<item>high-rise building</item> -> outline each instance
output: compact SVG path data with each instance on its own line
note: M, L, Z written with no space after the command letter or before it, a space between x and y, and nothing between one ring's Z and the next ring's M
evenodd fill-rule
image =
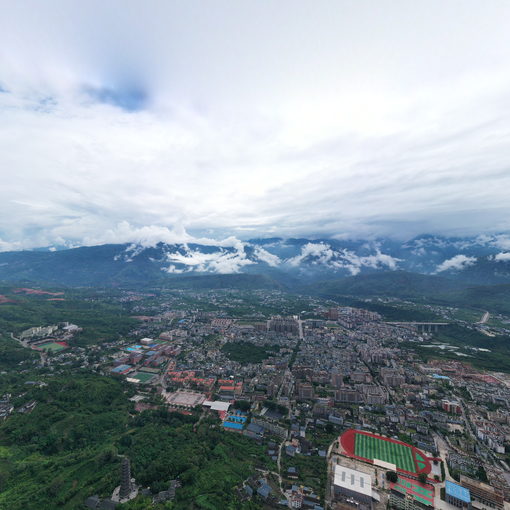
M293 318L288 318L274 317L268 321L268 327L269 331L281 333L290 333L296 336L299 332L299 324L297 320Z
M327 313L327 319L330 320L338 320L339 318L339 312L338 308L333 308L333 307L329 309Z
M304 382L303 383L299 383L297 386L297 391L299 398L305 400L309 399L313 399L314 395L313 387L310 383Z

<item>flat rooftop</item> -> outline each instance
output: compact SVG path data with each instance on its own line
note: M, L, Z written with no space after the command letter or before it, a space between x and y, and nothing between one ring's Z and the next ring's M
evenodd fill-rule
M202 404L205 400L205 395L199 393L179 390L175 392L166 395L166 400L168 404L173 405L187 407L193 407Z
M372 495L372 481L371 476L363 472L351 469L342 465L336 464L334 472L334 485L371 497Z
M207 400L203 402L203 406L207 406L216 411L228 411L229 408L231 404L229 402L215 401L209 401Z
M457 499L466 503L470 503L471 499L469 490L459 485L449 481L446 481L445 488L445 493Z

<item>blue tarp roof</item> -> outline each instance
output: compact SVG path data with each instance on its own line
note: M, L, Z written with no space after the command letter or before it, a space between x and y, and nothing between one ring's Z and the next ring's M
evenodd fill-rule
M466 503L470 503L471 499L469 490L459 485L446 480L445 489L446 494L451 496Z

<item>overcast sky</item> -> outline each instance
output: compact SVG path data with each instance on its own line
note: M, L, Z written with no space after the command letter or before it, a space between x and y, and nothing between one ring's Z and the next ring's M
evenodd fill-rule
M0 250L74 242L78 244L136 241L141 234L170 241L190 239L192 234L209 237L299 236L408 237L422 233L466 234L510 230L510 3L506 1L313 0L233 1L102 1L0 0Z

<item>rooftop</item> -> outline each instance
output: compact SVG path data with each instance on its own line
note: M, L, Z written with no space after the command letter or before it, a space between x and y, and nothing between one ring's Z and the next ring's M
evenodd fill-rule
M368 496L372 496L372 481L371 476L363 472L351 469L347 467L338 464L335 465L334 478L334 485Z
M471 499L469 490L459 485L449 481L446 481L445 488L446 494L451 496L466 503L470 503Z

